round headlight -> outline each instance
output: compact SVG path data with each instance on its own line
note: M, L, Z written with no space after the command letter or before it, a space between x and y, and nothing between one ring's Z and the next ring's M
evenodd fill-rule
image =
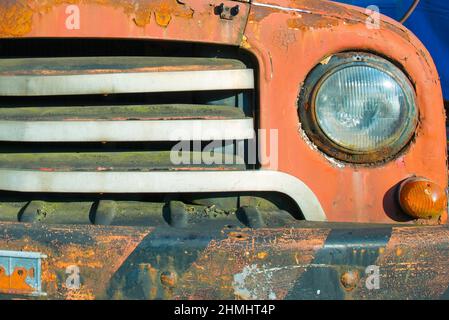
M413 137L417 125L418 117L414 88L404 73L392 63L375 55L362 53L344 53L332 56L329 61L316 67L307 78L301 93L299 107L302 126L312 141L324 152L340 160L357 163L366 163L384 160L392 157L401 151Z

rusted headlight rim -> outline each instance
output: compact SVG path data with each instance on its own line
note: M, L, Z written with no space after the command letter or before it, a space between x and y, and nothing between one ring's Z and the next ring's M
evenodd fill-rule
M407 74L393 63L383 57L371 53L359 52L342 52L334 55L324 63L317 65L308 75L301 89L300 95L298 99L298 111L302 129L304 130L310 140L317 146L319 150L336 159L357 165L369 165L392 160L400 156L414 138L419 120L419 109L417 103L416 92L412 83ZM362 152L344 147L331 140L321 128L317 120L314 102L321 86L330 76L345 68L358 65L363 65L373 67L393 77L403 90L411 90L413 94L414 106L410 106L414 109L415 117L406 125L400 134L391 138L391 145L368 152Z

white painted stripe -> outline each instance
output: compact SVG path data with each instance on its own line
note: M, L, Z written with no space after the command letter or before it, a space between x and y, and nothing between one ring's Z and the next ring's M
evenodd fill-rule
M257 6L264 7L286 11L302 13L306 13L311 14L312 12L313 11L296 8L293 8L285 7L277 5L268 4L255 2L253 0L252 5Z
M64 75L30 75L0 76L0 95L7 96L28 96L98 94L134 93L155 92L198 91L244 89L254 89L254 75L252 69L239 69L237 70L218 70L161 72L124 73L102 74Z
M199 141L222 140L239 140L252 139L255 135L253 119L247 118L245 119L211 120L162 120L140 121L0 121L0 141L35 142L98 142L121 141L168 141L195 140Z
M298 204L307 221L326 221L326 216L316 196L305 183L295 177L288 174L276 171L194 171L162 172L49 172L18 170L11 170L1 169L0 174L0 190L8 191L27 192L93 193L193 193L216 192L280 192L292 198Z

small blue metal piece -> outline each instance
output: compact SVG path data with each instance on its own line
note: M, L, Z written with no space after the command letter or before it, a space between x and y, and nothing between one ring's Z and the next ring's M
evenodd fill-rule
M47 258L47 256L40 253L20 251L4 251L0 250L0 276L11 277L14 272L18 272L20 276L24 277L24 282L35 291L24 291L20 288L16 288L11 284L5 288L0 287L0 293L7 294L23 294L35 296L45 296L46 294L42 292L41 276L42 272L41 267L41 260Z

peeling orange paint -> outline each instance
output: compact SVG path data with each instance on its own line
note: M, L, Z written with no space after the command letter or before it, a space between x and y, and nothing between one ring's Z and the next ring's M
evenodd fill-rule
M215 7L222 3L227 6L236 4L232 1L226 0L222 1L212 0L207 2L200 0L189 0L185 1L169 0L49 0L42 1L33 0L8 0L0 2L0 38L31 37L50 38L54 37L129 38L162 39L182 41L194 41L237 45L241 42L250 6L248 2L239 4L240 12L232 21L222 19L214 13ZM67 16L66 5L77 5L80 11L80 29L68 29L66 23Z
M317 29L324 28L330 28L339 24L343 21L336 18L323 18L322 16L310 14L305 14L297 18L291 18L287 20L287 24L288 28L299 30L300 29L308 29L313 28Z
M167 27L173 16L176 17L189 19L193 18L194 10L183 4L175 0L161 0L153 1L131 0L48 0L44 1L28 0L5 0L0 5L0 15L2 18L0 21L0 36L22 36L30 32L32 27L33 17L38 14L50 12L55 7L59 5L82 4L91 4L121 8L135 23L138 27L144 27L151 22L151 17L154 12L157 24L162 27Z
M321 203L329 221L376 223L412 223L411 218L405 217L395 196L395 191L400 183L411 176L424 176L442 187L448 184L445 124L441 91L435 67L430 56L418 39L402 25L383 16L379 29L369 29L366 24L368 16L362 9L328 1L310 0L261 0L252 5L243 41L240 45L256 55L259 66L260 82L259 95L259 128L266 130L279 130L283 135L278 147L279 170L297 177L310 187ZM327 63L325 59L341 52L371 52L390 60L406 72L416 88L417 104L421 119L415 137L400 155L401 161L389 161L354 165L336 162L317 147L302 129L303 120L298 110L308 109L307 101L298 105L298 98L304 88L305 79L319 63ZM444 223L447 218L446 212L438 223ZM302 154L301 160L296 156Z
M0 265L0 293L4 293L11 294L11 293L18 294L28 294L32 293L36 290L26 282L27 277L34 278L35 276L35 272L33 268L27 270L24 268L15 268L11 274L12 275L7 275L5 269Z

